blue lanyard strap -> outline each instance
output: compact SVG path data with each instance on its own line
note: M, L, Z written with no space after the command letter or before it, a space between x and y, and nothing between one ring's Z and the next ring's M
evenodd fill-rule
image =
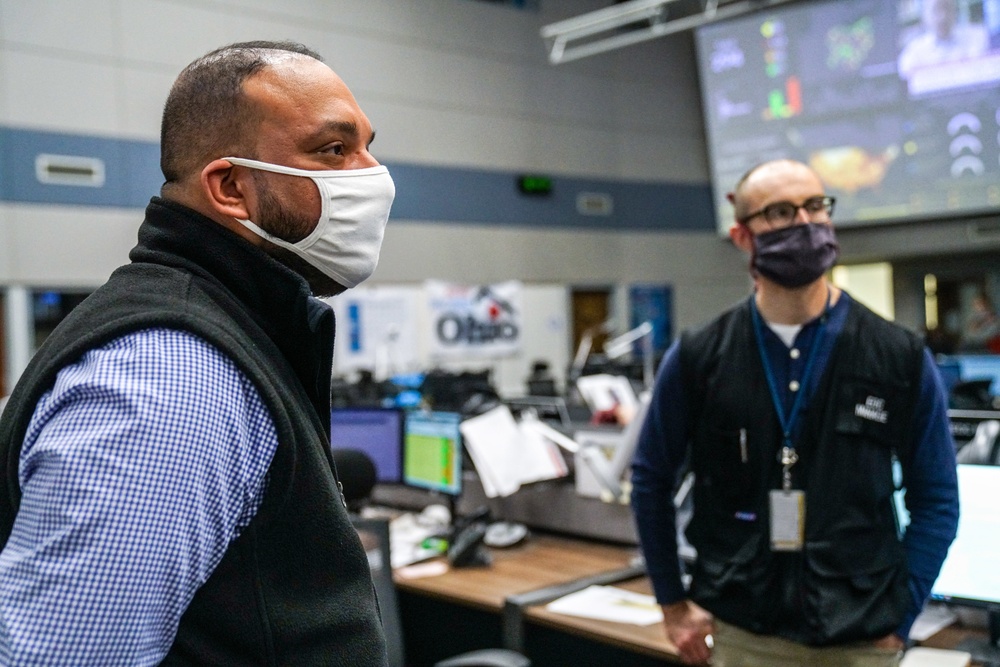
M830 309L831 291L828 287L826 303L806 359L798 390L789 413L786 415L777 386L777 382L764 343L764 326L755 302L755 294L750 297L751 312L757 345L773 403L782 431L782 448L780 459L784 469L783 485L786 491L790 488L790 468L798 459L791 437L799 417L820 342L823 336Z

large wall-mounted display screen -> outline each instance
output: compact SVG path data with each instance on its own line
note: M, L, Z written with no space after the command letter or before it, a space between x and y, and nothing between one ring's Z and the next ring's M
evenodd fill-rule
M814 167L837 200L835 222L842 226L962 216L1000 211L1000 0L825 0L787 4L729 21L705 25L697 30L697 49L719 230L724 232L732 223L732 209L725 196L747 169L765 160L783 157L799 159Z

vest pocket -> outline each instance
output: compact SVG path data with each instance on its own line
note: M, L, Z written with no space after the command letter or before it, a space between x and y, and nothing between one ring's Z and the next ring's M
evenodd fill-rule
M841 541L819 545L807 545L805 553L806 568L804 583L807 616L814 642L819 645L883 637L896 629L905 611L907 602L907 569L897 544L876 542L862 539ZM873 542L866 546L863 542Z
M701 549L692 571L691 597L703 607L720 613L723 608L730 611L724 615L728 618L756 618L755 602L761 598L756 588L759 584L760 572L755 570L754 562L761 549L761 534L757 531L745 535L741 543L731 545L729 552L720 543L712 544L710 548Z
M885 383L879 383L868 378L853 376L845 379L838 393L834 423L837 450L835 466L830 460L822 467L827 488L835 490L837 497L833 500L841 510L835 521L843 526L879 522L883 505L891 495L895 487L892 468L892 457L902 450L901 437L903 427L897 423L902 414L900 405L906 393L902 387Z
M838 434L860 437L877 444L893 445L898 440L905 425L900 423L904 411L903 407L909 392L907 386L888 383L869 377L854 375L843 377L837 396L835 423L835 429Z

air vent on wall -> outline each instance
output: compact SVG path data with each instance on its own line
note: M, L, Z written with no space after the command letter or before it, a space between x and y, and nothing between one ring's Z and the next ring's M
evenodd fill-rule
M93 157L44 154L38 154L35 159L35 171L38 181L45 184L63 185L89 187L102 187L105 182L105 166L103 160Z
M613 210L613 200L611 196L605 193L581 192L577 194L576 207L579 214L590 216L608 216L612 214Z

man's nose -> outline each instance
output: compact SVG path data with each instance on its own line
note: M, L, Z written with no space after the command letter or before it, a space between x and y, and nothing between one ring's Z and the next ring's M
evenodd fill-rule
M374 167L380 165L379 161L375 158L369 150L366 148L358 151L352 155L350 169L358 169Z
M795 211L795 215L793 219L793 224L806 224L810 222L810 215L807 210L805 206L798 206Z

